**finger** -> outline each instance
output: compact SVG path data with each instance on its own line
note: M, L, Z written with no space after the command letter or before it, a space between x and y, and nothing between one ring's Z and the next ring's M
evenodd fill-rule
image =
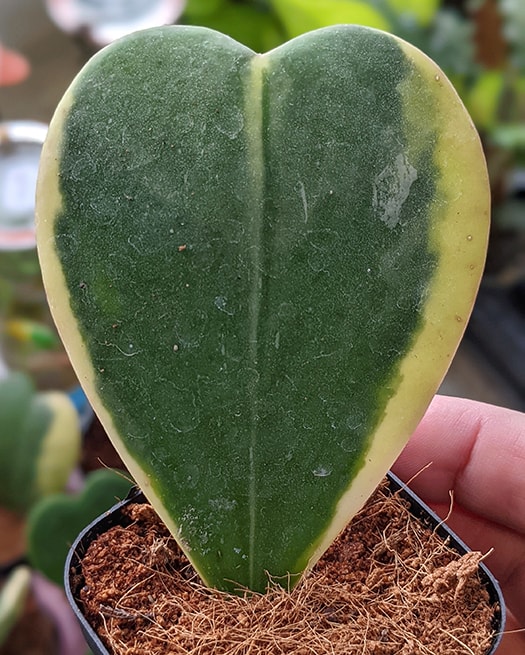
M0 86L4 86L13 85L23 81L29 75L30 69L28 61L23 57L17 53L7 49L0 45Z
M416 476L410 486L425 500L431 503L448 503L450 489L454 492L455 501L469 511L495 523L499 523L525 535L525 414L470 400L440 396L436 396L422 421L394 466L393 471L405 481ZM433 463L426 469L421 471L428 463Z

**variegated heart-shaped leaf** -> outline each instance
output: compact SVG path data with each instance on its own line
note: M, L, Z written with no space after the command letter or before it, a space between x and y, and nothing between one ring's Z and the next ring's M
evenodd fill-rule
M167 27L133 34L101 51L84 68L65 95L53 119L43 153L37 200L39 252L52 311L82 384L123 459L207 584L228 590L240 585L264 591L268 576L297 576L315 561L371 493L410 436L441 381L465 327L481 275L487 239L489 204L486 170L478 137L457 95L436 65L414 47L377 30L345 25L308 33L262 56L204 27Z

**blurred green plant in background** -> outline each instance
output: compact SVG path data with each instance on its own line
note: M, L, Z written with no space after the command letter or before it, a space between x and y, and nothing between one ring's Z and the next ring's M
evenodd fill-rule
M30 377L20 372L14 372L0 382L0 478L2 482L0 489L0 506L25 515L36 502L48 495L63 491L73 469L77 465L80 454L81 442L79 419L77 412L69 396L61 392L36 392Z
M69 370L61 344L51 319L44 292L35 250L1 250L0 255L0 317L2 353L7 366L14 370L23 370L30 374L40 388L65 388L75 380ZM65 376L60 373L66 368Z
M10 572L0 591L0 646L5 642L11 629L22 614L25 601L30 589L31 575L31 571L29 567L25 565L19 565Z
M63 586L64 566L69 549L82 529L117 502L125 499L133 484L123 472L103 468L94 471L87 475L82 489L77 495L64 492L49 495L34 505L28 516L27 533L29 560L32 566L57 585Z

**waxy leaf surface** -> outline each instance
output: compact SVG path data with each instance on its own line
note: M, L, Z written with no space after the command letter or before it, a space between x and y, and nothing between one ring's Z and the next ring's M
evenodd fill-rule
M337 26L306 34L262 56L216 32L201 28L166 27L129 36L97 54L77 77L57 110L43 154L38 196L38 240L45 282L54 316L83 385L125 462L208 584L227 589L243 586L264 591L268 576L297 575L316 560L376 486L411 434L443 377L463 331L482 272L488 221L487 178L478 137L459 99L439 69L416 49L383 32L352 26Z

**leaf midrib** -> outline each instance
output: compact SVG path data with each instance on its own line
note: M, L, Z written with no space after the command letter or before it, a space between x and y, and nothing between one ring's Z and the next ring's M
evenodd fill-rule
M256 55L252 58L245 96L246 133L248 156L251 174L250 215L250 258L252 281L249 298L249 340L248 351L250 368L255 372L251 377L248 391L250 406L249 465L248 491L249 507L249 581L252 588L255 577L256 517L257 486L256 473L256 464L258 393L258 336L260 316L262 275L261 268L261 250L262 244L265 176L264 171L263 132L263 75L266 59L261 55Z

